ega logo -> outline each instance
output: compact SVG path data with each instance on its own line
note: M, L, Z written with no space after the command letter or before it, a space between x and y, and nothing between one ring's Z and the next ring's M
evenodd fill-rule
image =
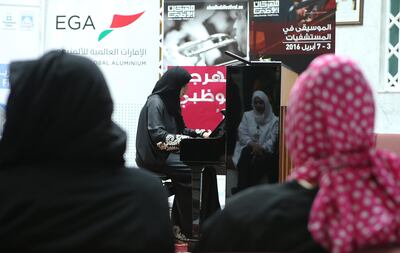
M56 15L56 30L64 30L68 28L73 30L77 30L81 29L84 30L87 28L91 28L94 30L96 29L93 20L90 15L85 18L81 18L80 16L76 15L69 16L63 15ZM100 41L110 34L115 29L124 27L129 25L134 22L138 19L143 15L144 11L139 13L131 15L121 15L115 14L109 29L106 29L101 32L98 37L98 41Z

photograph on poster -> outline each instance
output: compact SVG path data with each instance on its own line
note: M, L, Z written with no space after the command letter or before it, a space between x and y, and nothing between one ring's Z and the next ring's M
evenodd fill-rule
M363 4L364 0L337 0L336 22L337 25L362 25L363 23Z
M335 9L335 1L331 0L302 1L295 0L292 5L289 9L287 13L288 21L293 21L298 22L298 24L310 23L311 22L323 18L329 10Z
M188 66L209 66L222 64L233 59L223 53L227 50L242 56L246 57L248 49L248 28L247 1L212 1L208 0L196 1L188 1L164 0L164 6L163 47L163 65L165 70L169 66L175 65Z

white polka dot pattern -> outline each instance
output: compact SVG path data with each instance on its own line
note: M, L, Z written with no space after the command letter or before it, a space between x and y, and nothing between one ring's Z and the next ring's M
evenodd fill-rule
M297 166L290 178L302 179L319 185L319 191L312 207L308 227L314 239L331 252L345 253L375 245L381 245L400 241L400 159L394 155L383 151L373 149L374 143L373 129L374 125L374 103L371 89L360 70L353 61L347 58L334 55L326 55L316 58L298 79L290 95L285 132L288 149Z

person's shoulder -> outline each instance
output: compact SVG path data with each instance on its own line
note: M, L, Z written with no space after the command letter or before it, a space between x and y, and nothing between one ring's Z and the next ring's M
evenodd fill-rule
M267 202L269 206L271 202L275 202L278 196L280 196L282 185L278 184L265 184L267 185L255 186L251 187L244 190L236 194L229 199L227 199L227 203L224 212L230 212L235 213L235 216L241 214L237 210L247 209L251 209L254 210L263 206L264 209Z
M135 167L123 167L125 168L121 168L122 176L123 180L128 182L131 186L137 190L144 191L152 191L150 192L164 191L161 181L157 175L145 170L146 169L142 169Z
M161 97L157 94L154 94L148 97L148 102L160 102L162 101Z
M279 204L283 199L281 193L284 188L284 186L280 184L272 184L270 185L254 186L238 193L226 200L225 208L220 212L212 217L207 223L207 227L213 224L230 224L229 226L234 230L243 227L247 227L258 226L268 224L272 212L273 214L279 208Z
M309 195L305 192L292 181L279 184L274 184L251 187L237 194L230 199L221 213L219 219L222 219L226 222L234 222L239 227L257 226L261 224L267 225L273 225L278 220L285 224L297 219L304 213L303 208L307 214L309 208L315 195Z
M253 110L248 110L250 111L245 111L243 114L243 118L254 118L254 115Z
M125 167L121 168L121 169L125 175L130 176L133 178L139 178L147 180L157 182L158 180L158 176L153 173L145 169L143 169L135 166L133 167Z
M252 201L260 198L261 199L268 198L269 201L274 200L278 200L282 198L286 198L288 194L289 195L293 194L293 187L291 182L285 182L283 183L258 185L258 186L251 187L237 194L237 196L234 196L232 200L240 199L236 201L238 202L245 201Z
M164 104L160 96L156 94L149 96L147 102L147 106L150 107L163 108L164 106Z
M233 196L227 203L224 209L205 221L204 228L202 247L209 249L215 249L213 247L222 241L228 239L228 243L222 246L218 245L218 249L224 249L224 251L237 251L235 249L239 249L242 251L263 251L267 252L288 251L289 243L296 246L299 240L303 243L304 233L307 233L306 226L309 213L310 205L292 204L294 199L303 191L294 181L278 184L261 185L249 188ZM281 244L283 241L278 239L283 235L287 236L288 240ZM285 249L287 250L276 250L277 248Z
M302 188L294 181L287 182L274 184L268 184L251 187L243 191L232 197L232 198L227 205L228 209L239 209L246 205L248 208L261 209L267 210L266 209L286 207L294 203L294 200L298 199L303 197L308 198L308 194L312 199L314 193L310 194Z
M317 189L310 190L306 189L299 185L296 180L292 180L281 183L271 184L267 184L249 188L247 195L254 195L255 197L260 196L272 195L277 201L285 201L289 198L294 198L305 195L309 195L313 196L317 191Z

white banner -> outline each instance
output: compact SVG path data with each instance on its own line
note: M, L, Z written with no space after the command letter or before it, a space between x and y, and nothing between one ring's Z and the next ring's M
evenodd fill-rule
M114 99L118 102L136 102L144 100L143 96L147 96L152 87L146 87L143 82L145 80L153 85L158 78L158 68L159 54L158 50L159 32L159 1L143 1L135 0L118 2L106 0L67 0L63 1L48 1L47 6L45 51L56 48L65 48L68 52L85 56L93 59L103 71L109 84Z
M30 5L19 5L16 3L9 3L2 1L0 4L0 72L0 110L5 105L9 93L8 72L8 66L11 61L35 58L42 54L42 46L41 33L42 31L40 14L40 7L38 3Z
M159 1L149 1L129 0L121 1L99 0L62 0L57 1L47 1L46 11L45 44L45 51L62 47L71 53L89 57L94 60L103 72L109 85L115 105L114 119L128 132L128 151L125 157L129 165L134 165L135 151L135 138L138 115L141 108L158 78L159 69L160 9Z

